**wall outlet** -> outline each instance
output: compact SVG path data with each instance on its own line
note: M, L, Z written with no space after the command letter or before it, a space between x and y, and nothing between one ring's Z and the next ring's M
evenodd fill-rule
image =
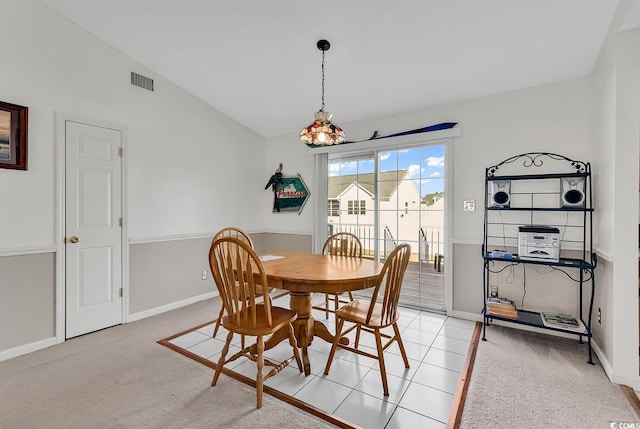
M494 298L498 298L499 296L498 290L498 286L490 286L490 297Z
M203 270L202 273L202 280L206 280L208 276L208 272L205 270Z
M602 315L601 310L601 308L598 308L597 311L597 320L598 324L601 324Z

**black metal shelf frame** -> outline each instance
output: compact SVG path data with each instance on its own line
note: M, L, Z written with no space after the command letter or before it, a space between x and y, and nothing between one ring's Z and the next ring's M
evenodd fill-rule
M484 228L482 251L484 269L483 282L483 331L482 340L486 340L486 327L492 320L497 320L576 335L581 343L586 336L588 348L588 363L593 365L591 341L592 337L591 324L595 286L594 271L597 265L597 257L592 250L593 220L591 174L590 163L574 160L558 154L543 152L531 152L514 156L486 169L485 181ZM539 312L522 309L518 310L518 319L503 317L488 313L486 303L489 295L491 268L497 261L508 265L529 264L550 266L562 271L579 284L579 317L586 328L586 334L574 330L545 326ZM520 259L517 254L507 257L494 257L487 251L488 239L488 226L505 222L489 222L488 215L490 211L564 212L578 212L583 213L581 225L577 225L582 231L582 258L561 258L557 261ZM568 178L581 176L585 181L586 202L583 207L494 207L490 207L488 200L489 192L489 184L493 181L542 180ZM568 171L542 174L514 174L500 175L496 174L501 168L510 164L521 162L524 169L543 167L545 161L558 161ZM590 283L589 305L586 320L583 316L583 300L585 283ZM578 272L578 278L574 279L568 272Z
M587 208L561 207L535 207L531 208L523 207L511 207L507 208L503 207L487 207L487 210L492 211L542 211L571 212L592 212L594 208Z

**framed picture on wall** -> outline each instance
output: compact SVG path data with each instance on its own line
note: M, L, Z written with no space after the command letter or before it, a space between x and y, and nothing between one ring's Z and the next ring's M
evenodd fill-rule
M27 142L28 120L28 108L26 107L3 102L0 101L0 168L27 170Z

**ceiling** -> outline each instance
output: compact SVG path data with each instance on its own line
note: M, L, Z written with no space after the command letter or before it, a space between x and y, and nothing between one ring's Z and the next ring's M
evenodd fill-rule
M325 0L321 2L301 0L39 0L142 64L167 79L263 136L268 137L297 132L310 123L321 104L321 51L315 46L318 39L328 39L332 46L326 53L325 110L332 112L334 121L338 124L590 75L618 4L617 0L372 0ZM640 20L640 13L625 23L626 28L635 28Z

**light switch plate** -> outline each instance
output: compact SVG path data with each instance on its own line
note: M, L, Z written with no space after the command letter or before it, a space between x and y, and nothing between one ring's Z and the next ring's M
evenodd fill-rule
M469 211L471 212L475 211L475 207L476 201L474 200L464 200L464 211Z

